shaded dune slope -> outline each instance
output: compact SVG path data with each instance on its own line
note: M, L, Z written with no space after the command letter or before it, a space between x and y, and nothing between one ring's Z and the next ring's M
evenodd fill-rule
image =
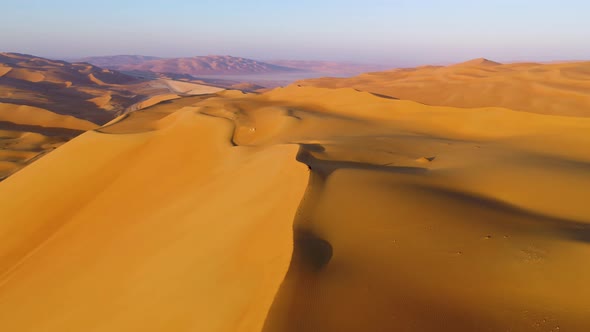
M26 331L62 331L67 330L126 331L404 331L587 331L590 268L581 263L590 255L590 208L586 202L590 180L590 119L542 115L499 108L464 109L426 106L415 102L385 98L352 89L328 89L292 86L258 95L229 91L206 96L181 98L121 117L98 130L85 133L0 184L0 221L0 329Z

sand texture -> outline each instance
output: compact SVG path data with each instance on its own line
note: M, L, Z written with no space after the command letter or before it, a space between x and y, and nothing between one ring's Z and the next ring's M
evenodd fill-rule
M257 94L228 91L179 98L120 116L106 125L82 134L0 183L0 331L179 331L349 332L364 331L590 331L590 266L585 263L590 256L590 120L580 108L552 112L487 105L488 95L480 92L482 107L457 107L397 99L351 88L325 88L294 85ZM458 66L479 71L507 66L480 60ZM534 97L557 101L551 90L540 89ZM569 72L571 86L584 74ZM523 65L523 77L531 71Z

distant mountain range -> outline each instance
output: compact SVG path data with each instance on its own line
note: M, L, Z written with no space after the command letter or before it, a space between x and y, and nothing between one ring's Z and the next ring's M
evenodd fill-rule
M105 56L89 57L80 59L76 59L77 62L86 62L103 68L107 68L116 69L122 66L131 65L138 65L148 61L163 59L162 58L150 56L132 55L116 55L114 56Z
M90 57L79 60L106 68L124 71L149 71L159 73L185 74L194 75L225 75L258 74L287 73L301 71L299 69L281 66L239 57L227 56L201 56L182 58L160 58L140 56L119 55L121 56L97 57Z
M265 62L239 57L214 55L177 58L164 58L136 55L117 55L113 56L103 56L82 58L77 60L105 68L127 71L165 73L197 76L202 75L242 75L300 73L322 73L328 75L353 75L371 71L383 70L387 68L383 66L321 61L278 60Z

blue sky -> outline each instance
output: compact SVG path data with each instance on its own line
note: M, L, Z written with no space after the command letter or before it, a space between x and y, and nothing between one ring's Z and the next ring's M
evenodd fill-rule
M400 65L440 64L456 62L472 58L483 57L501 61L538 61L590 59L590 1L584 0L447 0L357 0L323 1L298 0L218 1L180 0L157 1L121 0L82 1L64 0L0 0L0 8L3 13L0 23L0 50L18 52L58 58L69 58L93 55L138 54L169 57L217 54L225 54L262 59L300 59L348 61Z

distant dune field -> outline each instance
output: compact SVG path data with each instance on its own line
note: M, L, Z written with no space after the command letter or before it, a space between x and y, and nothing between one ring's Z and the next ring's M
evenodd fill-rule
M429 67L363 75L349 80L326 79L307 81L259 94L220 91L199 96L184 96L120 116L103 126L80 135L0 183L0 331L262 331L267 332L348 331L590 331L588 315L590 235L590 120L586 105L586 63L545 65L529 64L502 65L480 60L451 67Z
M301 85L334 88L349 87L402 99L407 99L430 105L461 107L504 107L516 110L553 115L580 116L590 116L590 62L575 62L544 64L528 63L502 64L484 59L478 59L447 67L429 66L369 73L350 78L325 78L304 80L297 83Z

